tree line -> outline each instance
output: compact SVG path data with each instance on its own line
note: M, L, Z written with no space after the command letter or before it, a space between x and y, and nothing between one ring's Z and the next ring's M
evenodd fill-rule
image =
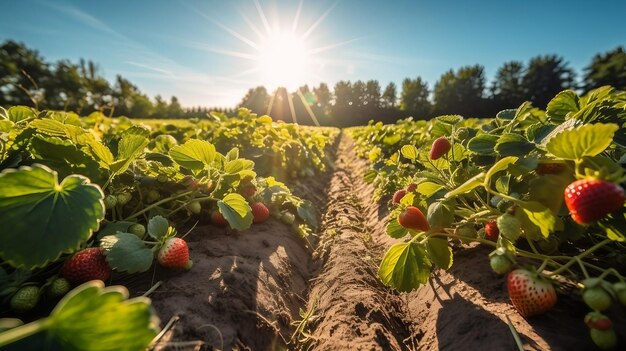
M472 65L445 72L431 88L421 77L406 78L398 88L392 81L383 88L377 80L338 81L332 89L324 82L312 88L305 84L293 93L282 87L270 92L263 85L249 90L237 107L246 107L259 114L269 113L276 120L296 121L302 124L313 124L312 113L321 125L344 126L365 124L371 119L390 123L409 116L419 119L427 119L437 115L458 114L469 117L491 117L503 109L516 107L525 101L530 101L536 106L544 108L553 96L563 89L572 89L583 92L605 85L611 85L619 89L626 89L626 53L623 46L595 55L576 80L576 73L562 57L555 55L542 55L531 58L528 62L516 61L505 62L497 71L493 81L488 84L483 65ZM158 95L152 100L130 81L118 75L112 84L100 75L97 64L81 59L77 64L66 60L48 62L35 50L28 48L24 44L9 40L0 45L0 105L31 105L41 109L70 110L85 114L99 110L108 115L150 118L178 118L205 117L208 112L217 110L231 115L235 109L221 109L202 107L183 108L175 96L167 100Z

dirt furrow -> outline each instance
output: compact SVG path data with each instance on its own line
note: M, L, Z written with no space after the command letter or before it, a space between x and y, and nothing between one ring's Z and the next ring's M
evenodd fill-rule
M342 134L338 149L335 170L330 183L327 211L323 217L321 240L316 251L316 262L322 266L312 281L307 307L309 315L300 338L306 341L303 346L316 350L398 350L407 349L405 342L408 332L403 325L402 303L397 295L390 294L377 279L377 269L378 259L381 253L372 240L369 216L374 206L371 201L364 201L371 189L364 183L362 176L364 164L356 158L350 138Z

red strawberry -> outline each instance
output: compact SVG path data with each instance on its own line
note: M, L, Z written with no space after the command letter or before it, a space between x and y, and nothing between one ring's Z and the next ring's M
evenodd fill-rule
M92 247L80 251L76 253L65 262L61 270L61 275L74 285L78 285L91 280L100 280L105 281L110 277L111 269L106 260L104 253L100 248Z
M451 145L450 141L446 138L442 136L442 137L437 138L433 143L430 152L430 159L432 160L436 160L438 159L447 153L451 149Z
M426 218L420 209L413 206L409 206L398 216L398 220L399 224L405 228L424 231L429 231L430 227Z
M492 241L496 242L498 239L499 233L499 229L497 225L497 221L495 220L491 220L486 223L485 224L485 234L486 238Z
M393 204L398 204L403 197L407 194L407 191L403 189L396 191L393 196L392 201Z
M223 227L229 224L222 214L219 211L215 210L211 213L211 219L212 223L218 226Z
M255 195L257 191L257 189L254 185L250 184L249 185L243 186L240 191L240 193L243 197L247 199Z
M540 163L535 170L537 174L541 175L554 174L559 174L563 172L566 168L564 164L562 163Z
M552 308L556 304L557 300L555 289L549 281L525 269L516 269L508 274L507 281L507 287L510 299L513 305L523 317L528 317L544 313Z
M412 192L416 190L417 188L417 184L413 183L410 183L406 188L407 192Z
M591 312L586 315L584 320L586 325L590 328L594 329L603 330L607 330L612 328L613 324L611 320L606 316L598 312Z
M189 250L186 241L180 238L174 237L166 240L162 247L159 250L157 257L158 261L163 267L172 268L183 268L188 269L192 267L192 262L189 258Z
M269 217L270 216L270 212L266 205L261 202L257 202L250 205L252 211L253 217L253 222L256 223L260 223L266 221Z
M574 182L567 186L564 192L564 199L573 220L580 224L588 224L598 220L619 209L623 206L626 199L626 195L623 189L617 184L598 179L583 179Z

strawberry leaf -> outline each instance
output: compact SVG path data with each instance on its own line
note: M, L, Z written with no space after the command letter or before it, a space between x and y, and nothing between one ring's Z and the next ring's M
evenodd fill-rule
M565 121L567 115L571 112L577 112L580 108L579 97L574 91L570 90L565 90L557 94L548 104L546 109L546 113L552 122L556 122L559 123Z
M120 272L137 273L146 271L151 267L153 259L153 253L143 242L140 238L133 234L127 233L119 233L115 235L109 235L102 238L100 245L104 250L107 261L112 268Z
M17 170L10 169L0 173L0 228L11 228L0 232L0 256L14 267L23 266L29 268L40 267L56 259L63 253L68 253L73 251L90 238L92 234L98 227L105 214L102 190L96 185L90 184L88 179L79 175L70 175L59 184L57 173L44 166L36 165L32 167L23 167Z
M167 219L159 215L158 215L151 218L148 223L147 227L147 231L150 237L155 238L153 239L160 240L168 232L169 224Z
M548 152L555 156L563 159L574 160L581 159L586 156L596 156L605 150L612 142L613 136L619 127L615 124L602 124L587 124L572 130L566 130L561 132L551 139L546 146Z
M445 196L445 198L451 198L463 194L467 193L479 186L483 185L485 177L485 171L471 178L464 183L459 186L455 189L449 192Z
M239 230L244 230L249 228L252 223L253 218L250 206L242 196L238 194L227 194L222 201L221 199L217 204L220 212L228 222L232 228Z
M401 292L406 292L416 289L422 284L427 282L430 272L431 264L426 255L424 248L416 243L397 243L388 250L383 258L379 268L378 275L383 283Z
M217 153L214 145L204 140L192 139L181 145L172 147L169 151L169 154L175 162L184 167L194 170L202 169L210 165L215 160Z
M402 156L412 161L416 160L418 155L418 151L416 147L412 145L404 145L401 149Z
M397 218L393 218L389 223L386 228L386 232L390 237L398 239L403 237L407 235L409 232L409 230L403 227L398 223Z
M449 269L452 265L453 261L453 255L451 247L448 245L448 241L446 239L436 238L430 238L427 242L426 248L426 252L431 261L436 265L441 268L445 270Z

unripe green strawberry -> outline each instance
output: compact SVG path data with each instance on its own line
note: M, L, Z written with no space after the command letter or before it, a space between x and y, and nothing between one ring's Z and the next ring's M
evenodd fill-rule
M439 201L435 201L428 207L427 214L427 218L429 225L433 228L446 228L450 226L454 221L454 211L448 205L443 202Z
M157 257L158 261L163 267L172 268L181 268L190 269L193 263L189 258L189 253L188 246L185 240L175 237L166 240L162 247L159 249Z
M202 209L201 205L199 201L192 201L185 206L188 211L193 214L200 214Z
M131 233L141 238L145 235L146 231L146 230L145 226L139 223L135 223L129 227L129 233Z
M117 204L118 202L116 197L112 195L107 195L104 199L104 203L106 210L114 208Z
M157 181L160 183L164 183L168 181L168 177L165 175L161 174L157 176Z
M30 311L35 308L39 300L40 296L40 291L39 287L35 286L26 286L19 289L12 297L10 301L10 305L12 309L16 312L20 313L24 313Z
M519 237L521 233L521 224L519 220L515 217L507 213L502 215L497 218L496 224L500 234L510 241L515 242Z
M496 255L498 254L491 256L490 261L490 265L494 272L498 274L504 274L510 271L512 267L512 263L506 256L502 255Z
M59 298L63 296L68 293L71 289L71 285L67 279L60 277L54 279L48 288L48 295L53 298Z
M611 304L611 296L600 286L593 287L587 288L583 291L582 295L584 302L591 308L597 311L602 311L607 309Z
M599 348L603 350L607 350L614 349L617 344L617 336L613 328L607 329L608 330L603 330L592 328L590 331L590 335L595 345Z
M617 282L612 285L612 288L614 292L621 304L626 306L626 282Z
M283 223L288 224L293 224L295 221L295 215L292 213L288 212L284 212L281 216L280 219Z
M117 203L122 206L127 204L132 198L132 195L129 193L121 193L116 196L117 199Z
M469 135L469 131L467 128L463 127L456 129L455 138L458 140L462 140L466 139Z
M146 202L148 203L152 203L158 201L161 197L160 193L156 190L154 189L150 189L152 190L149 190L146 196Z

